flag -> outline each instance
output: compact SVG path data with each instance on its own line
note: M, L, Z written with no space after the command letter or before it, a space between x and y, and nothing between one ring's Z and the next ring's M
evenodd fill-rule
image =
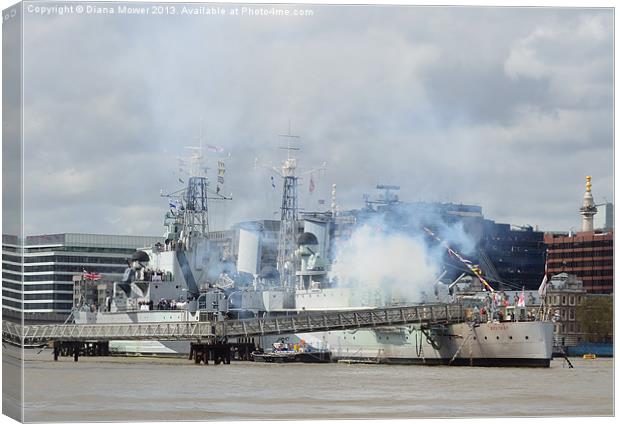
M315 189L315 185L313 180L313 176L311 175L310 179L309 188L309 192L312 193L313 193Z
M184 184L184 181L180 178L178 179L180 183Z
M323 205L325 204L325 200L323 199L318 199L318 204Z
M176 202L171 202L173 201L169 202L169 207L172 208L176 209L177 207L177 206Z
M224 178L222 176L218 176L218 183L220 184L224 184Z
M274 189L276 188L275 181L274 177L272 175L271 178L271 184Z
M522 290L520 294L519 295L518 303L517 306L520 307L525 307L525 299L524 288L522 288Z
M209 152L216 153L223 153L224 151L224 149L223 148L218 146L208 145L207 148Z
M89 273L84 270L83 276L84 278L85 279L93 281L102 279L101 278L101 275L96 273Z
M538 289L538 292L540 296L545 296L547 287L548 280L547 277L547 260L545 260L545 269L543 278L541 284Z

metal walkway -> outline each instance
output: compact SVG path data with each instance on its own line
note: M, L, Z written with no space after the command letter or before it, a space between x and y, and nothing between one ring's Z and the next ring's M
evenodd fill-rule
M213 323L194 321L120 324L79 324L23 326L3 320L2 334L3 340L26 345L42 344L52 341L81 341L86 342L118 340L135 340L188 341L202 343L227 338L314 332L411 324L431 325L436 324L450 324L465 321L464 310L461 305L436 304L344 311L303 312L296 315L266 318L218 321Z
M3 320L2 333L3 340L18 344L31 345L43 344L52 341L82 341L86 342L118 340L145 340L176 341L189 340L199 342L215 338L212 323L195 321L115 324L79 324L37 325L23 326Z
M464 311L462 305L442 305L425 305L383 308L348 311L307 312L296 315L264 319L236 320L219 322L216 327L218 335L229 337L250 337L254 336L341 330L410 324L424 324L428 325L442 323L446 324L464 321Z

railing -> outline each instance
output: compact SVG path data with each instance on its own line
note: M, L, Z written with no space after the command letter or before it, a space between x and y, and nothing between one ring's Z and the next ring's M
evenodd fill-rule
M41 325L23 326L3 321L3 339L18 343L31 344L44 343L48 341L98 341L121 340L159 340L163 341L194 340L198 341L214 337L213 326L208 322L167 322L145 323L111 324L79 324L57 325Z
M198 321L110 324L85 324L41 325L23 326L3 320L3 339L16 343L29 345L51 341L99 341L122 340L202 341L228 337L244 337L352 329L412 324L430 325L437 323L453 323L465 321L464 311L462 305L447 305L422 305L348 311L303 312L298 315L268 318L219 321L215 323Z
M448 323L462 322L465 318L462 305L423 305L421 306L395 307L391 308L349 311L307 312L296 315L261 319L249 319L217 322L216 327L216 334L229 337L268 335L322 331L326 331L410 324L427 324L443 322Z

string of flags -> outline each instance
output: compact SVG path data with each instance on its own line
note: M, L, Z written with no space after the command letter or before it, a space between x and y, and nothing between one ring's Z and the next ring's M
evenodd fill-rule
M479 266L472 264L472 262L462 257L455 251L444 241L442 240L430 230L425 227L422 228L432 237L442 244L448 251L448 253L456 258L466 266L482 283L484 288L488 289L490 292L494 293L494 290L482 276L482 272Z
M225 183L224 177L225 173L226 173L225 164L222 160L218 161L218 173L217 180L216 193L219 194L221 190L221 186Z

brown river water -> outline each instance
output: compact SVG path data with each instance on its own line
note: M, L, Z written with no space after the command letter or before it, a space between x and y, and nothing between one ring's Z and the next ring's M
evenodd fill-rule
M613 416L613 359L584 360L579 358L570 359L576 367L570 370L562 359L556 358L548 369L522 368L497 368L395 365L299 364L271 364L235 361L230 365L196 365L184 358L120 357L81 357L77 364L67 357L55 362L47 349L38 355L35 350L27 352L25 358L25 421L66 421L253 420L343 419L384 418L581 416ZM12 360L3 348L5 407L11 407L11 396L19 392L19 386L11 383L11 378L19 378L18 359Z

